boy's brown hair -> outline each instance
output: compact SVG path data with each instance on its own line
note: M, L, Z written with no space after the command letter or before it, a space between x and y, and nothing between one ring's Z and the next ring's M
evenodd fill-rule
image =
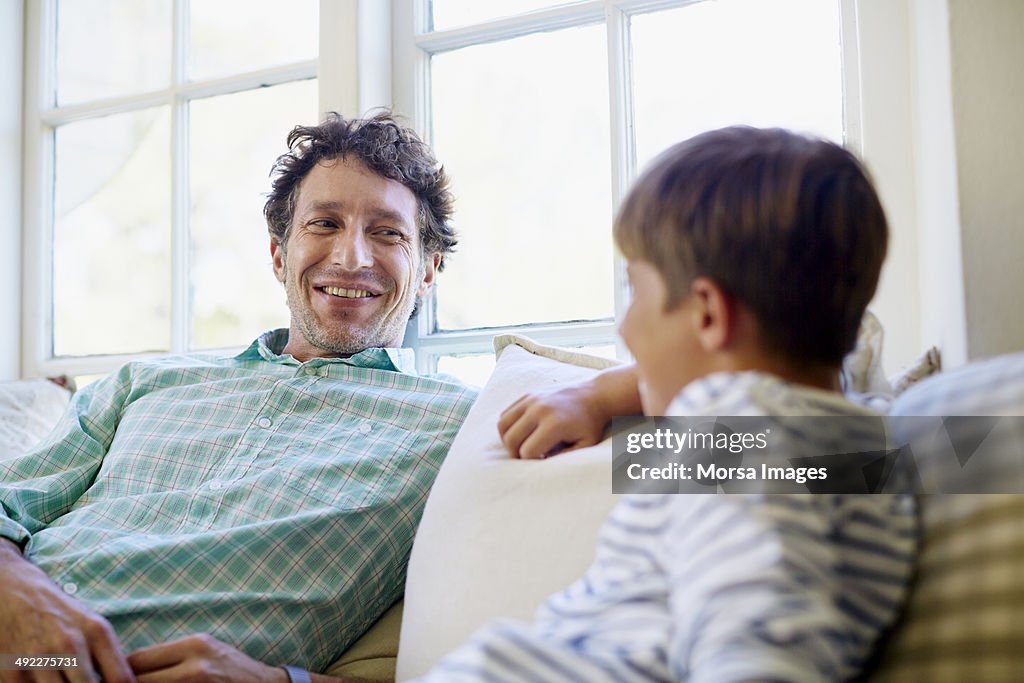
M668 149L641 175L624 202L614 225L615 239L625 257L651 262L665 281L668 292L667 308L675 308L688 294L692 280L705 275L753 311L758 320L766 351L793 362L840 366L844 355L853 348L860 320L875 291L887 247L888 229L883 209L864 168L852 154L836 144L783 130L731 127L701 134Z

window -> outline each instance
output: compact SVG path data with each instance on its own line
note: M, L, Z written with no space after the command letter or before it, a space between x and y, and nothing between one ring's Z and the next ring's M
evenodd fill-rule
M540 341L625 357L616 337L616 320L629 304L624 272L611 241L611 217L638 171L662 148L699 131L733 123L788 126L859 145L860 91L856 40L855 0L502 0L402 0L363 2L244 0L44 0L27 4L23 375L95 375L140 355L242 347L259 331L289 322L284 294L273 278L262 208L270 163L284 148L284 135L295 123L316 121L326 109L356 115L389 103L430 141L453 178L460 246L406 335L422 371L448 371L480 384L490 372L493 334L518 330Z
M26 68L26 131L31 131L26 144L26 310L37 312L25 327L24 374L92 374L110 370L127 358L146 354L242 347L259 331L289 324L284 294L273 276L262 208L271 163L284 149L284 137L294 125L319 120L318 43L319 1L219 0L215 2L176 0L47 0L27 5L30 56Z
M616 343L616 319L628 304L629 294L611 238L611 216L637 172L664 147L704 130L732 124L787 127L855 143L858 114L844 94L844 81L856 72L844 59L843 34L854 26L851 2L808 0L610 0L579 2L536 0L484 3L469 0L422 0L395 3L395 103L425 132L453 179L460 246L437 283L434 300L424 307L412 338L423 370L441 369L479 382L490 369L491 338L498 332L517 330L546 343L592 348L610 354Z

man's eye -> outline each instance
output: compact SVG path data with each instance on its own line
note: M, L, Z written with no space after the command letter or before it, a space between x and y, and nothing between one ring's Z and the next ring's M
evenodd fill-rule
M374 231L374 234L383 239L395 241L402 239L404 235L399 231L392 228L379 228Z
M309 222L309 226L314 228L327 229L332 229L336 227L336 223L332 220L328 219L317 219Z

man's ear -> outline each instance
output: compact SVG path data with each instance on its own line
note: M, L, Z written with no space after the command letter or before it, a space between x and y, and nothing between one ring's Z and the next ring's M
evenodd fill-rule
M421 297L427 294L433 286L435 276L440 265L442 257L441 253L433 253L425 256L423 268L423 276L417 288L417 296Z
M275 276L279 282L283 284L285 282L286 272L285 249L276 239L272 237L270 243L270 249Z
M691 284L691 294L694 301L693 320L698 341L706 352L720 351L731 343L736 311L736 302L717 283L706 277L697 277Z

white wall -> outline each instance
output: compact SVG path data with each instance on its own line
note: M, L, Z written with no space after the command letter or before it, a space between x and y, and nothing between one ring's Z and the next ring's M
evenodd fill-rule
M915 124L921 254L922 328L926 343L940 345L947 368L970 360L1024 349L1024 318L1020 301L1024 287L1024 143L1024 3L1019 0L914 0L912 21L915 62Z
M0 0L0 243L3 247L0 251L0 381L18 378L20 367L21 234L22 170L22 128L23 0Z
M883 362L888 375L920 356L924 348L935 343L922 338L917 204L915 196L915 162L913 148L912 44L910 40L910 2L906 0L858 0L857 7L859 29L861 137L860 144L861 153L876 185L890 225L889 247L877 294L870 307L884 327Z
M915 0L913 10L914 75L915 91L914 125L918 181L917 194L920 246L922 309L922 334L928 345L936 345L941 349L946 367L963 364L967 359L967 342L961 242L955 126L953 118L952 68L950 46L948 6L946 0Z
M1024 3L1020 0L948 0L950 46L952 58L952 91L967 329L967 354L970 359L1024 349L1024 161Z

